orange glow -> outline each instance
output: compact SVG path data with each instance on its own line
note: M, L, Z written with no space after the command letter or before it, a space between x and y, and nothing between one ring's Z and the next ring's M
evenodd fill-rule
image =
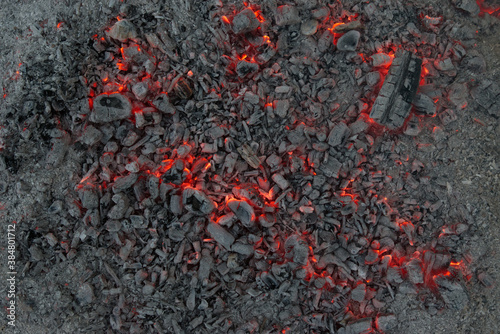
M62 26L64 22L62 21L57 24L57 29L60 29Z
M127 65L121 62L121 61L120 59L117 63L117 66L119 70L126 71L128 67Z
M342 22L337 22L339 23L334 23L331 28L329 28L327 29L333 32L335 28L335 27L345 24Z
M500 17L500 7L494 8L488 6L484 4L485 0L476 0L476 2L480 8L481 13L480 14L480 15L484 15L484 13L488 13L488 14L493 16Z
M259 22L263 23L261 22L265 22L265 18L262 15L261 11L259 10L255 11L254 12L254 13L256 17L259 21Z
M206 172L209 168L210 170L211 165L210 161L209 163L207 163L203 169L203 172Z
M221 18L223 22L227 24L231 24L231 22L227 16L222 16L222 18Z

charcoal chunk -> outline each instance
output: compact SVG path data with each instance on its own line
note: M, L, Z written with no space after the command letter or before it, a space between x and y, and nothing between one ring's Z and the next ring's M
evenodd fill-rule
M291 259L295 263L303 266L307 264L308 260L309 251L309 247L307 243L304 239L297 235L293 234L286 239L285 244L286 258Z
M436 106L434 102L431 98L424 94L417 94L414 100L413 104L415 107L416 112L423 115L429 115L431 116L435 114L437 110Z
M240 60L236 66L236 71L239 77L244 77L248 75L252 74L258 71L259 67L258 64L244 60Z
M343 143L350 133L350 131L348 127L344 122L340 122L332 129L328 137L328 144L333 147L335 147Z
M256 216L255 215L254 210L250 204L244 200L232 199L228 201L227 205L233 212L238 218L244 226L249 227L254 226Z
M456 7L471 14L473 16L478 16L480 12L480 8L475 0L452 0L452 4Z
M137 37L137 32L134 25L129 21L124 19L121 20L116 22L112 27L107 34L108 34L109 37L119 40L120 42L124 42L128 39L133 39Z
M153 102L153 104L156 108L164 113L169 114L175 114L175 108L170 102L167 93L163 93L156 97L156 98Z
M114 193L118 193L122 191L130 188L136 182L138 178L138 174L134 173L131 173L125 176L121 176L116 178L114 184L113 182L112 188Z
M280 26L295 24L300 23L300 20L299 13L296 7L289 5L282 5L277 8L275 17L276 23L279 27Z
M487 110L491 115L499 113L499 103L498 101L500 97L500 86L494 82L487 80L483 80L480 84L471 91L472 96L478 104Z
M260 23L255 14L250 8L247 8L242 11L234 16L232 23L232 29L235 34L246 33L254 30L259 27Z
M89 304L93 301L95 297L94 296L93 289L91 285L87 283L85 283L79 287L77 295L77 299L80 305L85 305Z
M424 283L424 279L422 265L421 261L418 259L413 259L407 263L406 266L407 271L409 280L414 284L420 284Z
M438 276L435 280L439 288L439 292L448 307L453 309L460 310L464 308L468 303L469 299L467 294L461 284L457 282L452 282L447 278L442 276Z
M411 104L415 96L419 83L422 61L418 57L407 51L399 51L393 61L388 74L370 113L370 117L378 123L385 126L390 129L396 129L401 127L408 116L410 112Z
M362 302L364 300L366 292L366 284L361 284L351 291L351 299L358 302Z
M130 100L123 95L119 93L113 93L111 94L102 94L98 96L94 99L93 104L94 110L90 117L90 121L97 123L105 123L123 119L125 119L131 116L132 106Z
M376 325L379 330L384 332L388 330L392 329L397 326L397 319L395 315L391 314L389 315L379 315L376 320Z
M337 49L340 51L354 51L357 49L359 41L361 35L358 31L354 30L351 30L338 39L337 44Z
M342 165L336 158L330 157L329 157L327 162L322 164L320 168L327 177L333 177L338 178L339 173L342 166Z
M214 240L228 250L231 250L231 246L234 242L235 238L223 227L213 222L210 222L207 227L207 231Z
M185 208L189 211L193 213L201 215L205 215L210 213L216 208L216 204L203 192L199 190L190 187L186 187L182 194L182 203Z

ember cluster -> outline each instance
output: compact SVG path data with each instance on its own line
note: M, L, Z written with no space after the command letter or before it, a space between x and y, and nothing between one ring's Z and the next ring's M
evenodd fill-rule
M458 71L484 70L484 59L470 50L474 44L474 33L440 16L437 10L393 2L378 1L353 5L299 0L285 4L269 2L206 5L193 22L206 28L198 29L181 20L168 20L157 12L147 23L124 5L119 16L91 40L94 52L84 69L89 102L79 107L81 123L74 132L77 146L86 153L86 163L73 193L66 201L75 217L81 218L80 228L91 241L107 245L112 253L106 270L115 280L95 284L109 302L117 304L109 321L115 331L205 332L217 329L224 333L265 332L297 333L312 330L344 333L385 332L396 326L397 320L388 310L397 290L432 293L441 308L451 301L462 305L468 298L459 281L468 279L467 262L455 248L455 236L468 231L466 220L451 221L440 214L446 209L437 192L428 192L428 168L398 144L398 136L417 136L426 125L432 127L435 138L468 106L470 85L474 96L485 109L498 110L500 89L492 82L470 83L459 80ZM64 132L56 140L46 163L57 167L71 139ZM245 314L229 311L247 303L252 306ZM116 291L115 281L128 288ZM160 320L160 310L170 315ZM419 151L430 147L417 143Z

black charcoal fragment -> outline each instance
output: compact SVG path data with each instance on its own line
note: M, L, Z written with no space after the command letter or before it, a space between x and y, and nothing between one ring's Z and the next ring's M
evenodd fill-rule
M408 51L399 51L396 55L392 63L383 85L375 102L370 113L370 117L378 123L383 125L390 129L396 129L401 127L408 116L410 112L411 104L415 96L419 84L422 60Z

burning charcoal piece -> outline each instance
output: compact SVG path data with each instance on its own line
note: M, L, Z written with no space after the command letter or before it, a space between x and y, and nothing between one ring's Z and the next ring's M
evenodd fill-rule
M359 118L353 123L352 122L349 126L350 134L354 135L363 132L369 128L371 126L368 122L366 114L361 114Z
M190 187L186 187L182 193L182 203L185 208L189 211L196 214L200 215L204 215L209 214L216 208L216 204L204 193L196 189Z
M207 231L214 240L228 250L231 250L231 246L234 242L235 238L223 227L213 222L209 222L208 226L207 227Z
M132 131L129 131L126 136L122 139L121 144L127 147L129 147L133 145L139 138L139 136L136 132Z
M312 10L312 16L316 19L322 19L326 17L330 14L330 10L327 6Z
M243 200L230 199L227 203L228 208L233 212L245 227L249 228L254 226L256 217L253 209L249 203Z
M233 244L231 248L232 251L237 253L248 257L249 256L253 254L254 254L254 249L253 245L244 244L239 242L238 242L234 244Z
M380 72L376 71L372 72L371 72L366 75L366 81L367 85L371 87L375 87L380 81L381 80L381 76Z
M371 322L372 324L372 318L363 318L350 323L346 325L345 330L345 334L369 333L372 329Z
M489 80L483 80L480 85L475 88L471 91L471 94L478 104L487 110L489 114L493 115L497 115L500 111L500 88L498 84Z
M260 165L260 161L253 150L248 144L245 143L241 145L243 146L237 148L238 151L243 159L252 167L256 169L258 169Z
M451 0L452 4L456 7L469 13L473 16L478 16L480 12L480 8L476 1L474 0Z
M255 14L249 7L234 16L232 23L232 28L234 33L237 34L246 33L254 30L258 28L260 23Z
M328 144L333 147L335 147L341 144L346 140L350 133L350 131L346 124L344 122L340 122L332 129L328 137Z
M125 176L121 176L116 178L112 186L113 191L114 193L118 193L122 191L130 188L136 182L138 178L138 174L132 173L129 174Z
M376 325L379 331L385 332L396 327L398 322L396 316L392 314L388 315L379 315L376 320Z
M275 183L283 190L285 190L289 187L289 183L281 174L275 173L277 174L272 175L272 178Z
M376 263L378 259L379 254L374 250L373 249L369 249L366 257L365 258L365 264L371 264L369 265Z
M389 267L388 271L387 272L387 280L391 283L397 283L399 284L403 282L400 269L399 269L395 267Z
M299 13L296 7L289 5L282 5L277 8L275 16L276 24L279 26L290 25L300 23L300 20Z
M372 60L372 65L375 67L386 67L390 65L392 61L392 58L388 55L384 53L379 53L375 54L370 57Z
M329 48L334 47L333 40L333 36L330 30L325 30L320 37L318 41L318 49L320 52L324 52L328 50Z
M128 38L129 39L133 39L137 37L137 33L135 28L133 24L127 20L123 19L124 20L117 21L113 26L107 33L109 37L119 40L121 42L126 42Z
M443 59L435 60L434 63L435 68L439 70L439 71L446 72L451 71L455 69L455 67L452 62L450 58L445 58L447 59Z
M358 302L362 302L365 298L366 290L366 284L359 284L358 286L351 291L351 299Z
M422 127L417 117L410 117L408 123L407 121L406 127L403 133L409 136L416 136L422 131Z
M250 74L257 72L259 68L258 64L244 60L240 60L236 66L236 71L239 77L244 77Z
M318 21L313 19L309 19L311 20L304 21L301 25L301 33L306 36L310 36L315 34L317 31L318 25Z
M286 117L289 109L289 100L277 100L273 101L273 107L275 114L282 118Z
M86 127L81 139L82 142L89 146L91 146L95 144L100 141L103 136L102 132L97 129L91 125L90 125Z
M125 119L131 116L132 106L130 101L123 95L119 93L113 93L111 94L102 94L96 97L93 102L94 110L90 117L90 121L97 123L105 123Z
M175 108L170 101L167 94L165 93L161 93L163 94L158 95L154 101L153 100L153 105L159 110L164 113L174 115L176 110Z
M188 99L194 94L190 85L185 79L181 77L174 83L173 90L177 98L182 99Z
M435 114L437 110L437 108L434 102L431 98L424 94L417 94L414 99L413 104L415 106L415 110L418 114L431 116Z
M355 51L357 48L361 34L357 31L355 30L351 30L339 38L337 42L337 49L340 51Z
M477 276L479 280L484 286L488 288L492 288L494 285L495 284L493 279L488 273L482 272L477 275Z
M275 277L274 277L272 273L266 272L262 272L257 275L256 280L257 284L262 287L265 288L273 289L278 288L279 284Z
M93 209L97 208L99 203L99 199L96 190L92 187L84 187L83 189L79 191L79 193L81 201L83 207L87 209Z
M468 106L467 100L469 93L467 85L464 83L455 83L451 85L450 85L448 89L448 97L449 101L455 105L458 109L464 109Z
M424 283L424 279L422 266L422 262L418 259L413 259L406 264L406 268L408 275L408 279L414 284L420 284Z
M355 30L363 28L363 26L361 22L359 21L353 21L346 23L335 26L333 30L334 33L343 33L351 30Z
M276 218L274 215L268 214L263 214L259 216L259 222L263 228L264 227L267 228L273 226L276 222Z
M340 170L342 166L342 164L335 158L330 156L327 162L321 164L320 169L327 177L333 177L338 178Z
M143 100L147 95L149 91L149 88L147 82L142 81L132 86L132 91L135 96L138 100Z
M307 243L304 239L297 235L293 234L288 237L285 242L285 250L286 254L285 257L290 260L299 265L303 266L307 264L308 260L309 251L309 247Z
M459 310L463 309L467 305L469 301L469 297L460 283L451 281L447 278L440 275L435 278L435 281L439 288L439 292L448 307L452 309Z
M408 116L410 112L411 104L415 96L419 83L422 60L407 51L399 51L396 55L392 63L387 76L376 100L371 110L370 117L378 123L383 125L390 129L396 129L401 127Z
M71 140L69 134L65 131L63 131L62 136L51 140L52 144L51 150L47 152L46 161L46 167L49 169L58 167L62 162L65 156L69 146ZM0 139L0 145L1 143L1 137Z
M182 201L181 196L177 195L172 195L170 199L170 203L169 208L170 210L173 214L178 216L182 214Z
M250 204L259 208L261 208L264 206L264 202L260 195L259 191L256 186L252 184L237 186L236 186L232 189L233 195L240 199L244 199L250 203Z
M108 213L108 217L111 219L120 219L124 217L128 209L129 205L129 201L128 197L124 194L121 193L113 195L112 199L115 204Z

